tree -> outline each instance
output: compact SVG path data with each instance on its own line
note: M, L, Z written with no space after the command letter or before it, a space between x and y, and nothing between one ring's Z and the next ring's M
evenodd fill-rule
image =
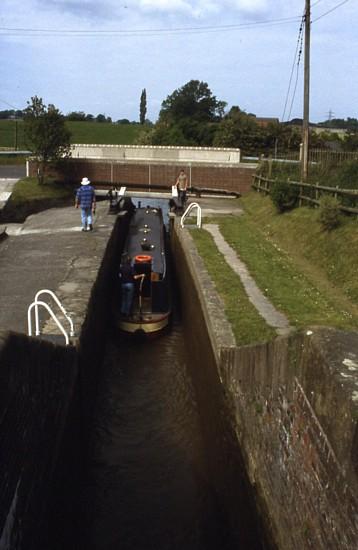
M85 121L86 119L86 114L82 111L75 111L68 113L66 117L68 121Z
M233 106L219 125L215 134L214 141L214 145L220 147L240 147L245 154L257 154L265 149L266 141L266 131L257 124L254 117L246 113L236 106Z
M23 117L23 111L21 110L15 110L11 109L13 110L8 110L0 111L0 119L18 119Z
M44 181L46 167L48 162L57 160L70 155L70 140L71 134L65 124L65 118L55 106L51 104L45 106L42 99L35 96L27 103L27 107L24 111L24 130L27 146L36 157L38 162L38 180L41 185Z
M153 144L174 145L199 145L210 146L212 143L216 127L223 116L226 103L222 101L218 101L209 88L207 83L196 80L191 80L182 87L176 90L163 101L158 122L152 135L153 139Z
M140 124L144 124L146 119L147 107L146 89L144 88L142 91L140 99Z
M273 152L285 154L290 151L298 151L302 140L302 135L301 130L296 127L289 124L285 124L278 122L272 122L267 127L267 143L268 153L273 153Z
M358 132L349 132L344 138L343 142L343 146L344 150L349 151L357 151L358 149Z
M176 90L162 103L162 107L159 116L161 120L170 120L176 122L189 118L198 122L212 122L219 121L223 116L226 103L222 101L218 101L209 88L207 83L196 80L191 80L182 87Z

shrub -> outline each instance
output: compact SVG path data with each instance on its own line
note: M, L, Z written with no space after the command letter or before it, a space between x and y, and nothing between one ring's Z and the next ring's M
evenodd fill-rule
M322 225L323 229L328 231L332 230L340 225L341 221L340 201L334 197L327 195L320 198L320 206L318 218L321 225Z
M277 181L271 186L270 196L272 201L279 212L283 212L292 209L296 206L299 194L299 187L292 185L289 182Z

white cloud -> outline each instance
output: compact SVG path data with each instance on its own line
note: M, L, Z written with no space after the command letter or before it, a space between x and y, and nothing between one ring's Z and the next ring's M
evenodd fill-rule
M163 11L168 12L180 10L179 11L191 11L191 3L183 0L139 0L139 8L142 8L155 11Z
M180 12L189 14L195 17L199 17L212 14L223 13L228 10L231 10L238 13L249 14L262 13L268 10L270 3L266 0L223 0L221 1L215 0L144 0L138 0L138 8L147 11L167 13L171 13Z

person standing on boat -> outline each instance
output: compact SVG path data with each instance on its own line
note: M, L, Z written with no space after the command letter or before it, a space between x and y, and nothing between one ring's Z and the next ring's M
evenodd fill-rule
M96 204L95 190L90 184L90 182L87 177L84 177L81 182L81 184L76 193L75 208L81 207L81 211L82 231L91 231L93 228L92 217L95 212Z
M121 265L119 274L121 281L121 315L128 317L131 313L134 295L135 287L135 281L143 276L139 274L135 274L133 266L131 262L131 257L127 256L124 261Z
M188 185L188 178L183 169L181 169L175 184L178 190L179 199L181 202L182 207L184 207L186 200L186 196Z

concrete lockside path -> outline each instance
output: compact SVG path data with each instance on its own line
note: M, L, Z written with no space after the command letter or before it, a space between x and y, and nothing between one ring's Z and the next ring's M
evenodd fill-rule
M286 316L278 311L274 307L258 287L249 273L245 264L240 259L235 252L224 239L217 224L207 224L203 227L213 236L216 245L225 258L227 262L230 266L239 276L247 294L251 302L260 314L265 320L268 325L276 329L278 334L287 334L291 329L289 322Z
M108 204L106 200L97 204L96 218L93 232L81 232L80 211L73 207L53 208L27 218L24 224L7 224L6 232L8 236L0 242L0 330L12 330L27 334L27 309L32 302L37 291L41 289L49 289L56 293L66 310L72 317L75 324L75 332L78 337L86 312L91 290L96 279L108 240L113 228L115 216L108 215ZM45 311L40 311L44 322L48 316Z

